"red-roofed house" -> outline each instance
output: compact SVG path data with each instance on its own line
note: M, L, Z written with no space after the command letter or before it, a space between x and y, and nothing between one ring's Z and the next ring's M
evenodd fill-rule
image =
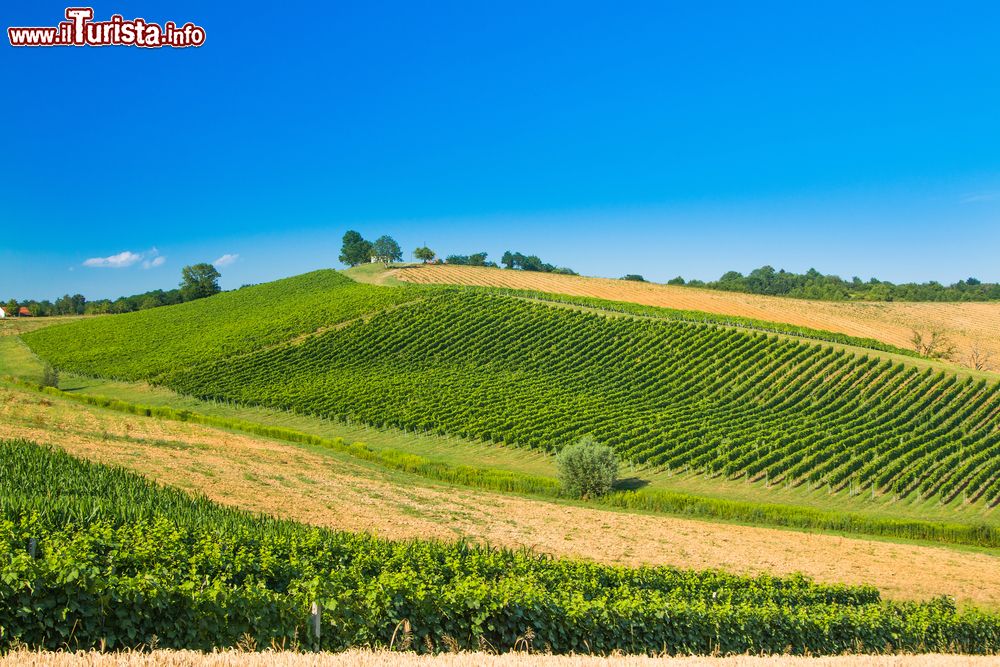
M18 312L18 316L20 317L27 316L31 316L31 312L30 311L27 307L23 306L19 308Z

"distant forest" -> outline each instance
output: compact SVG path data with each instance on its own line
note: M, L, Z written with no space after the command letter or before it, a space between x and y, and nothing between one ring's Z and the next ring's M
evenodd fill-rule
M218 281L221 275L212 264L201 263L182 268L182 279L179 288L168 290L159 289L139 294L112 299L102 299L89 301L81 294L71 295L67 294L54 300L24 300L10 299L0 304L9 316L17 316L22 308L26 308L30 316L35 317L74 315L118 314L177 304L213 295L221 291Z
M874 278L864 281L857 277L847 280L835 275L826 275L812 269L803 274L774 269L770 266L764 266L745 275L736 271L729 271L716 281L705 282L696 280L686 281L680 276L671 280L667 284L710 288L717 290L833 301L867 300L874 301L932 301L947 302L1000 300L1000 283L984 283L973 277L948 285L935 282L896 284Z
M54 300L21 300L11 299L1 304L9 315L16 315L21 307L26 307L32 316L39 317L62 315L71 315L123 313L180 303L184 301L179 288L170 290L156 290L140 294L120 297L114 300L104 299L89 301L81 294L67 295Z

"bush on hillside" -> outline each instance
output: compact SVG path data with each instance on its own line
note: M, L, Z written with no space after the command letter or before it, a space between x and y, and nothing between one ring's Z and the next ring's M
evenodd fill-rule
M618 464L617 456L610 447L598 443L587 435L577 443L563 448L557 457L559 476L565 491L575 497L588 498L599 497L610 492L617 478Z
M40 384L44 387L52 387L57 388L59 385L59 375L57 370L50 364L46 364L43 370L42 378Z

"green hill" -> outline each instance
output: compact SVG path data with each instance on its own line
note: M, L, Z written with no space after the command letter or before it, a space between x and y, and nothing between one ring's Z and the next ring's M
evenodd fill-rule
M993 505L1000 501L1000 391L997 384L924 371L867 353L724 326L665 319L602 315L473 289L357 286L336 275L319 273L248 289L255 300L270 301L283 312L276 322L249 313L240 291L177 307L50 328L24 335L34 350L61 368L110 377L147 378L193 396L285 409L303 414L554 450L588 433L612 445L627 459L665 468L773 483L807 484L852 493L887 493ZM300 297L298 280L311 287ZM165 348L155 346L170 331Z
M132 380L149 378L195 363L229 357L278 343L419 297L420 289L389 290L358 283L334 270L321 270L264 284L251 286L182 304L120 315L90 318L65 326L48 327L25 339L54 365L87 375Z

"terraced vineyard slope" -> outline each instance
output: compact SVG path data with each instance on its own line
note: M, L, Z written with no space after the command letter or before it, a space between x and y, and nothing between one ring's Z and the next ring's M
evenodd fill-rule
M841 333L860 338L871 338L906 349L910 348L913 330L926 334L934 329L945 332L959 347L955 362L966 365L973 345L992 353L996 367L1000 365L1000 303L838 303L715 291L704 289L617 280L463 266L430 265L393 270L392 276L411 283L476 285L538 291L637 303L647 305L752 318Z
M675 471L690 470L768 484L810 485L844 493L927 497L992 506L1000 502L1000 391L997 384L926 371L822 345L731 328L651 318L612 317L454 288L423 291L419 299L308 337L194 365L176 364L168 372L140 342L154 335L141 320L119 320L134 343L117 358L94 365L90 337L75 334L83 324L45 329L25 337L36 351L66 367L111 375L144 372L146 377L197 397L273 407L318 416L555 450L587 433L615 447L625 459ZM371 288L403 294L410 288ZM352 304L352 312L368 310Z

